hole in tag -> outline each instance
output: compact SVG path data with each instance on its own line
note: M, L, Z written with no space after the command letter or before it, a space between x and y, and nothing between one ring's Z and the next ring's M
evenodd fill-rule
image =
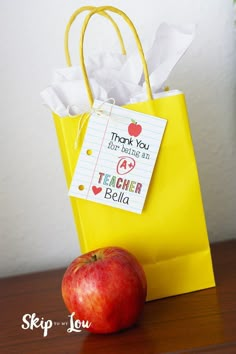
M93 151L90 149L89 149L86 151L87 155L92 155Z
M78 188L80 191L83 191L85 187L83 186L85 185L79 185Z

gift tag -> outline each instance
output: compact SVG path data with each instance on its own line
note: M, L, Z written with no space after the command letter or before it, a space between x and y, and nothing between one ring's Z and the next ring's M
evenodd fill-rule
M158 154L167 121L165 119L159 118L131 110L108 103L95 100L85 136L75 171L69 191L69 196L80 198L141 214L142 212L152 174Z

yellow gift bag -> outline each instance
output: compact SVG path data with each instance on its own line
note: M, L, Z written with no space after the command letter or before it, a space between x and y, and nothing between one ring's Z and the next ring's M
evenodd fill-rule
M125 13L111 6L105 6L97 8L88 7L77 10L72 16L66 30L65 45L67 64L71 65L68 50L68 35L71 24L79 13L84 10L91 10L84 22L81 33L80 52L81 67L91 107L94 101L86 70L83 51L84 35L90 19L95 13L100 13L107 17L106 11L119 14L128 24L135 38L142 62L147 92L147 101L126 105L128 109L167 119L167 125L161 147L152 177L143 212L138 214L85 200L72 197L70 198L82 253L104 246L120 246L131 251L143 265L147 277L148 287L148 300L155 299L211 287L215 285L210 251L195 157L192 143L184 94L178 91L168 91L162 98L153 99L149 79L148 71L141 43L134 26ZM60 148L68 186L69 188L86 131L86 124L80 136L78 149L74 148L80 116L60 118L57 114L53 113ZM122 42L119 31L111 17L108 17L113 23ZM126 52L122 43L122 52Z

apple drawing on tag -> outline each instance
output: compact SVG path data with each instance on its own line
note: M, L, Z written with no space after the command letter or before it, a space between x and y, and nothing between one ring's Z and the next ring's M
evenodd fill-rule
M136 120L131 119L132 124L131 122L128 127L128 132L130 136L134 136L135 137L139 136L142 131L142 126L135 121Z

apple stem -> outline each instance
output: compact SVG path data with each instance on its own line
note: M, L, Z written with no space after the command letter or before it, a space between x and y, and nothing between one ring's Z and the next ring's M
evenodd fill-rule
M98 261L97 260L97 255L95 254L91 256L92 260L92 262Z

